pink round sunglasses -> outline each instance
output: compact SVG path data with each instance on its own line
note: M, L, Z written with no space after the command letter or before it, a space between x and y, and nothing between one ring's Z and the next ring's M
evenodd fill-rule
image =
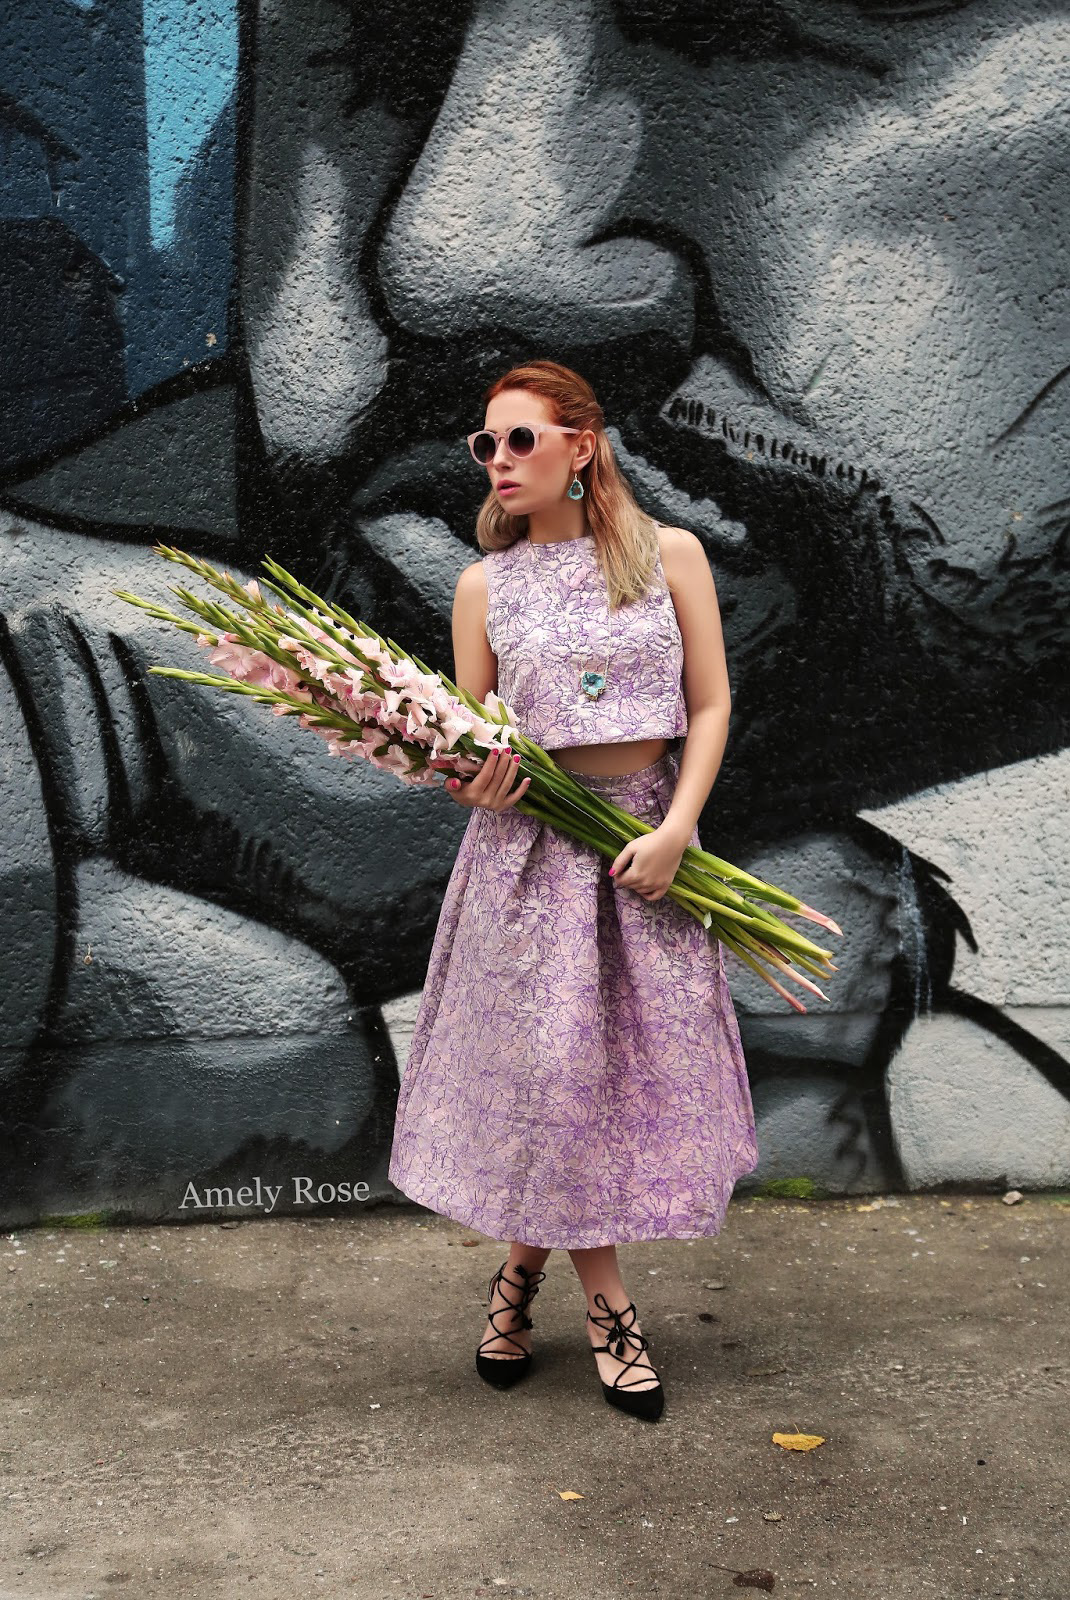
M496 454L499 442L505 438L510 454L519 457L529 457L536 448L540 436L545 432L578 433L581 429L550 424L539 423L527 425L514 425L504 433L489 429L479 430L467 436L467 443L472 457L481 465L488 465Z

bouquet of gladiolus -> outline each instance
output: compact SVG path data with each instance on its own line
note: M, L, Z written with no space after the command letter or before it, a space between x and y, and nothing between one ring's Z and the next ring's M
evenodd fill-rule
M150 671L250 696L325 738L329 754L361 758L410 785L442 785L450 775L478 772L492 747L508 748L520 755L519 773L531 779L515 808L575 837L612 860L628 842L653 827L592 792L520 731L509 708L494 691L484 704L369 627L306 588L273 560L265 558L265 587L285 603L270 603L256 578L245 584L180 550L157 544L153 552L188 568L228 598L228 606L177 587L172 592L203 624L194 623L129 592L114 590L119 597L195 636L225 676L154 665ZM667 894L800 1012L807 1008L776 979L777 972L823 1000L828 998L805 973L824 976L836 970L831 954L785 923L767 906L776 905L840 934L838 924L793 896L707 852L688 845Z

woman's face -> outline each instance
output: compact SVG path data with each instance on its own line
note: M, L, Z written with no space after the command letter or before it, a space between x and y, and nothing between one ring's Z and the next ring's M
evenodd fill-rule
M593 436L589 430L576 434L548 432L539 435L534 451L528 456L515 455L509 448L508 433L515 426L555 422L549 403L542 397L520 390L505 390L496 395L487 408L484 426L502 435L493 458L486 466L490 489L496 494L503 508L518 516L553 509L564 500L577 468L591 457Z

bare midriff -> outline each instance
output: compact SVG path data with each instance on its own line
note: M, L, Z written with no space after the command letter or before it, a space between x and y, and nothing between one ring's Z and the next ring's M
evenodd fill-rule
M658 761L668 748L669 740L665 738L650 738L640 740L569 746L547 751L557 764L578 772L601 776L618 776L639 770Z

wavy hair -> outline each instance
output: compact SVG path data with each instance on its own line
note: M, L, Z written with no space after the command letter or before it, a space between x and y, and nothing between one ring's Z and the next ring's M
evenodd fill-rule
M596 443L592 458L578 473L583 486L588 528L594 537L597 557L608 584L612 609L640 598L646 592L654 572L659 540L653 520L641 509L622 474L606 433L604 414L591 386L575 371L553 360L535 360L516 366L494 381L484 395L485 406L502 390L523 389L548 401L552 421L562 426L594 430ZM483 552L507 549L527 533L528 514L511 515L491 489L482 504L476 520L476 541Z

